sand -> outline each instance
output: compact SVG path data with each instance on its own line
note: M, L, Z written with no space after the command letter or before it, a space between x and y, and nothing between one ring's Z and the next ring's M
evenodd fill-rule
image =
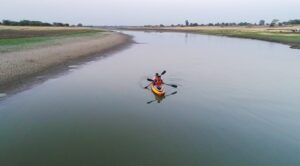
M0 86L12 83L16 81L21 82L24 78L33 76L48 69L78 58L94 55L101 52L113 49L117 47L127 43L130 41L130 37L120 33L112 32L106 32L102 35L97 37L93 36L88 37L76 38L76 40L62 40L58 43L46 45L29 49L20 50L11 52L0 53Z

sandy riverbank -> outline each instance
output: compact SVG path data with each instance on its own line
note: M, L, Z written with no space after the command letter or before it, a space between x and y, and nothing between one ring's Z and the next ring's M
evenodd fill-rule
M130 42L131 38L123 34L114 32L102 32L101 35L95 35L81 36L74 38L62 39L52 42L23 49L19 49L15 51L4 52L0 53L0 86L4 86L12 83L16 81L20 82L24 79L28 77L34 76L39 73L45 71L58 65L66 63L69 61L99 53L110 50L112 50L117 47Z

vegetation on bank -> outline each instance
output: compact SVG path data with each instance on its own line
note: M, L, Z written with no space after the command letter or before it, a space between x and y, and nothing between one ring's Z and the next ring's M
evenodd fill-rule
M53 27L49 28L45 27L35 27L37 28L29 27L14 27L4 26L0 26L0 39L6 39L25 38L32 37L51 36L67 35L78 34L83 34L93 32L100 32L103 31L98 29L78 28L57 28Z
M300 19L294 19L287 21L281 21L277 19L274 19L270 22L269 23L264 20L260 20L256 23L244 22L235 23L237 22L222 22L202 24L195 22L190 22L189 20L185 20L184 24L176 24L166 25L162 24L158 25L144 25L144 27L187 27L210 26L214 26L219 27L217 26L227 27L246 26L267 26L271 27L282 26L289 26L300 25Z
M261 20L257 23L240 22L240 23L229 22L201 24L194 22L189 22L189 20L185 20L184 24L180 24L174 25L174 24L167 26L163 24L157 25L145 25L142 27L126 27L124 29L138 30L147 30L170 31L189 32L206 34L213 35L225 36L234 37L255 39L268 41L282 43L290 45L293 48L300 48L300 19L295 19L287 21L281 21L277 19L273 19L272 21L268 23L264 20ZM124 27L120 27L123 29Z
M67 27L72 26L74 27L75 25L71 25L68 23L62 23L58 22L50 23L38 21L25 20L17 21L7 20L3 20L0 24L9 26L52 26ZM80 23L76 25L79 26L77 27L81 27L84 26Z
M55 39L67 37L76 37L88 35L93 35L93 34L101 32L102 31L92 31L90 32L72 32L59 35L47 36L29 37L14 38L0 39L0 46L8 46L19 45L35 43L41 42L53 39Z
M208 26L188 27L167 27L129 27L124 29L135 30L141 30L145 31L149 30L165 32L184 32L199 33L203 34L223 36L254 39L280 43L287 44L291 46L291 48L296 48L300 49L300 26L291 26L279 27L257 26L237 26L233 27L213 26Z
M4 26L0 26L0 52L7 52L34 45L39 45L51 42L57 40L71 38L81 37L102 34L103 30L97 29L81 28L49 27L20 27Z
M300 48L300 33L294 33L279 31L279 32L261 31L255 31L248 30L250 31L232 29L228 29L224 31L225 30L217 29L213 30L199 29L200 30L196 30L196 32L205 34L209 34L223 36L236 37L243 38L256 39L261 40L274 42L287 44L291 46L293 48Z

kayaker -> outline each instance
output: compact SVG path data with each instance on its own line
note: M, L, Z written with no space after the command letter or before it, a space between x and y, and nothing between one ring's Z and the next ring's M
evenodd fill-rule
M163 80L162 80L160 75L157 73L156 73L154 78L153 81L154 79L153 84L154 85L157 87L161 87L162 83L163 85Z

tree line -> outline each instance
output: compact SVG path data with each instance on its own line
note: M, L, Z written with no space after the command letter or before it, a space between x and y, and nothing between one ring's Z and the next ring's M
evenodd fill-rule
M48 23L39 21L23 20L19 21L6 20L2 20L4 21L0 22L0 25L15 26L57 26L64 27L75 26L75 25L71 25L67 23L65 23L55 22L51 24L52 23ZM77 25L77 26L81 27L84 26L80 23L78 24Z
M184 24L176 24L178 25L172 24L169 26L174 27L182 27L187 26L191 27L200 26L268 26L272 27L277 26L297 25L300 25L300 19L295 19L287 21L280 22L278 19L273 19L270 23L266 23L266 21L264 20L259 20L259 22L258 23L240 22L241 23L230 22L214 23L202 24L190 22L187 20L186 19ZM158 26L163 27L166 25L161 24ZM152 25L145 25L145 27L149 27Z

